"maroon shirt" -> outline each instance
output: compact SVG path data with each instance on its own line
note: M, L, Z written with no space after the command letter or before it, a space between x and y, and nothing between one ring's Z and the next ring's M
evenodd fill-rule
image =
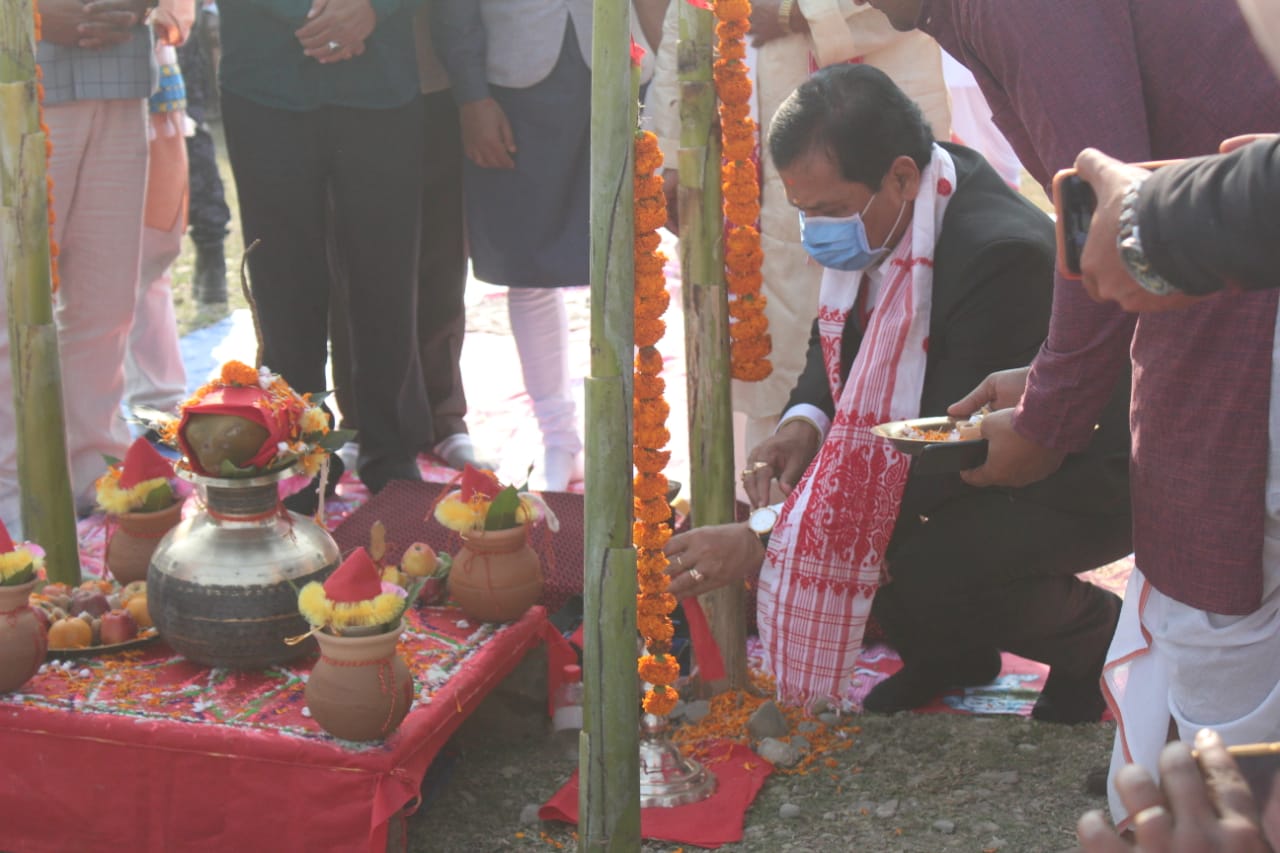
M1045 446L1072 451L1084 447L1129 354L1133 365L1131 482L1137 563L1156 589L1188 605L1223 614L1246 614L1259 606L1273 334L1279 293L1224 294L1182 311L1133 317L1111 304L1092 303L1077 282L1057 279L1050 333L1032 368L1028 387L1014 418L1019 433ZM1128 162L1215 153L1220 140L1243 132L1280 130L1280 87L1256 47L1233 0L924 0L919 26L972 71L992 109L994 118L1027 168L1046 188L1057 170L1071 166L1080 149L1091 145Z

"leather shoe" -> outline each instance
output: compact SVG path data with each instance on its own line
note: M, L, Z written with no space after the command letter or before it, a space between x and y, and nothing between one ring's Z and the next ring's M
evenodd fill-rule
M1101 692L1098 676L1074 677L1059 675L1056 670L1051 670L1044 687L1031 712L1032 718L1042 722L1066 724L1097 723L1107 707Z
M918 708L930 703L935 697L949 689L989 684L998 677L1002 664L998 650L988 649L975 652L962 658L925 660L906 664L898 672L876 685L863 700L863 710L876 713L891 713Z
M359 477L371 494L377 494L392 480L422 481L422 477L416 459L393 459L384 458L362 462L359 467Z

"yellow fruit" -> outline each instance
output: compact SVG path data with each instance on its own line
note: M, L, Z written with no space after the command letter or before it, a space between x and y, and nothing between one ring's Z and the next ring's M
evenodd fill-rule
M401 562L401 569L411 577L423 577L433 575L437 566L437 556L434 550L424 543L419 542L413 544L404 552Z
M150 617L147 596L144 590L142 593L131 596L124 604L124 608L133 618L139 629L152 627L154 623Z
M405 580L400 570L393 566L388 566L383 569L382 578L383 582L391 583L400 586L405 586Z
M48 646L52 649L75 649L86 648L92 644L92 627L90 623L77 618L63 618L53 623L50 627L48 634Z

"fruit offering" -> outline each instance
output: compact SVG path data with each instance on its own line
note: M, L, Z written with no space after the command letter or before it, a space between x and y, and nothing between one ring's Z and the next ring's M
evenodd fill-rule
M136 581L118 589L111 581L87 581L74 588L64 584L50 583L31 595L31 602L39 617L48 624L49 651L74 651L115 646L141 638L155 636L155 630L148 610L145 581Z

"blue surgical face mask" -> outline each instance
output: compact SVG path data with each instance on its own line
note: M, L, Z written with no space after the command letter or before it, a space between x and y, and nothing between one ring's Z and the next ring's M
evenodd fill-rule
M889 251L887 244L877 249L871 250L862 217L876 198L874 194L862 211L847 217L808 217L801 211L800 220L802 244L811 257L824 267L848 271L859 271L864 270L881 260ZM905 208L905 202L889 234L895 230Z

